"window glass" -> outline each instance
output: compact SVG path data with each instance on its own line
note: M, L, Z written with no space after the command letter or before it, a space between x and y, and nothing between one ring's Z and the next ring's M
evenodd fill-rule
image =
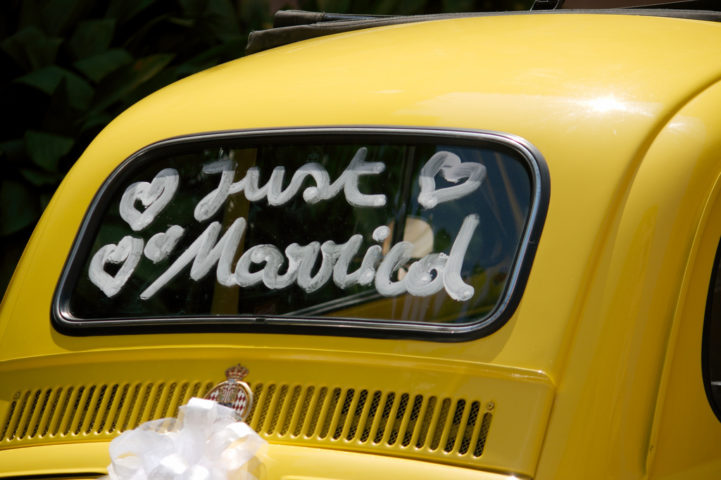
M188 142L143 153L112 179L92 212L73 260L62 300L64 321L101 322L108 319L153 319L165 323L222 319L231 323L293 318L310 320L457 325L477 322L495 311L509 293L509 280L517 274L518 260L534 199L534 181L527 159L503 145L375 135L354 137L276 137Z

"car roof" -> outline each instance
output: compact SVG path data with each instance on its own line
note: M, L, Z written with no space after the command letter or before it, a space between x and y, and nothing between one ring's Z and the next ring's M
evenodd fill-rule
M273 28L251 32L246 47L246 53L250 54L307 39L376 27L441 20L462 18L519 15L560 14L582 13L587 14L625 15L679 18L717 22L721 21L721 12L703 9L682 8L687 4L696 2L679 2L660 5L652 5L648 8L582 8L572 9L536 8L536 4L531 11L475 12L448 13L419 15L367 15L343 14L297 10L281 10L275 13ZM673 4L677 8L670 8Z

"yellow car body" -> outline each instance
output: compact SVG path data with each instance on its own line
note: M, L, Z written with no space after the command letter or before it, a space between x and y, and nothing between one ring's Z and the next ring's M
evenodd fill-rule
M456 478L461 479L717 479L721 477L721 425L706 394L702 360L707 301L721 229L721 56L721 22L647 16L590 14L524 14L471 17L394 25L313 39L269 50L207 70L157 92L123 113L95 139L66 177L35 230L3 300L0 315L0 478L28 476L73 478L106 473L109 442L121 432L148 420L176 415L178 406L222 380L224 368L240 362L249 369L256 406L247 422L270 443L257 476L262 479ZM169 139L220 132L319 131L388 131L398 128L454 134L499 132L530 147L548 168L547 209L536 251L513 313L495 331L459 339L350 334L309 330L172 331L118 330L81 332L60 328L53 320L55 295L84 220L95 207L94 198L116 169L142 149Z

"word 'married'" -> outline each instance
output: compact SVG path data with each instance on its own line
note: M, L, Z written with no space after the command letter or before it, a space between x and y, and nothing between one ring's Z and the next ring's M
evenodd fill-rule
M213 271L218 284L243 288L263 286L272 291L295 286L310 294L331 282L343 290L355 286L372 286L381 295L389 297L405 294L422 297L433 295L443 290L455 301L467 301L474 295L474 288L463 281L461 272L469 246L480 222L479 215L471 214L464 217L448 252L429 253L411 263L414 243L403 241L387 246L390 229L383 225L376 227L371 234L352 233L342 244L331 241L313 241L304 245L292 242L283 247L271 244L252 245L238 251L249 227L246 218L236 217L224 231L221 222L212 220L181 254L173 255L175 248L186 234L186 226L172 225L146 240L126 234L117 244L107 244L98 249L90 261L89 278L108 298L117 295L132 276L143 256L154 265L169 259L170 265L150 281L138 297L144 301L151 298L189 267L189 276L194 282L203 279ZM196 222L204 222L212 218L232 195L243 194L249 202L267 201L268 206L281 207L300 195L309 206L342 195L347 203L355 208L378 208L386 205L387 194L360 192L359 177L383 174L387 166L381 162L367 162L368 148L358 149L343 172L333 182L328 172L320 163L310 162L295 170L286 183L286 169L281 166L274 167L268 180L263 184L259 167L248 168L243 177L236 181L238 164L228 155L202 166L202 175L218 177L218 185L195 205L192 216ZM477 190L486 178L486 168L479 163L462 161L454 152L438 151L425 163L418 177L419 193L417 201L422 208L431 209L441 203L457 200ZM147 228L174 198L181 180L177 169L162 169L150 182L136 182L127 187L120 200L119 212L132 231L139 232ZM438 178L452 185L437 189Z

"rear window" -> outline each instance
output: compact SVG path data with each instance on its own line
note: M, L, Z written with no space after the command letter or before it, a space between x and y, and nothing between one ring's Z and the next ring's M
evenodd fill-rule
M495 330L510 315L522 288L545 210L544 164L531 148L516 138L495 134L409 130L319 130L223 134L177 139L151 146L128 159L105 183L89 211L63 275L56 300L55 323L73 332L106 328L143 331L143 327L246 330L324 328L336 333L387 332L439 336Z

